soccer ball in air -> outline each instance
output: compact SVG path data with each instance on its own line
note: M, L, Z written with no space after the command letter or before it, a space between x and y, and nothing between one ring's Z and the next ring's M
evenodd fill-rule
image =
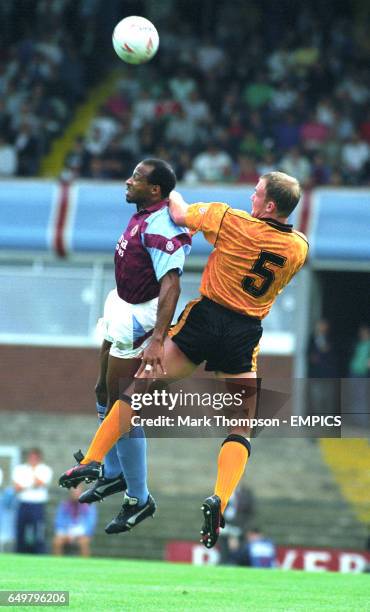
M113 46L115 51L120 58L127 63L132 64L139 64L147 62L154 56L158 49L159 43L159 36L155 27L148 19L138 16L131 16L122 20L115 26L112 37Z

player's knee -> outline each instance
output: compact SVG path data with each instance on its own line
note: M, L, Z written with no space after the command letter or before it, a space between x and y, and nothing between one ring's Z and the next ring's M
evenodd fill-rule
M107 391L106 386L100 385L102 384L97 384L95 387L95 394L97 402L102 406L106 406L107 404Z

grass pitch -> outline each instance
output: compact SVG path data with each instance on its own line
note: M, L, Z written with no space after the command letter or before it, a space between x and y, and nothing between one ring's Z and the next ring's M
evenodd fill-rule
M70 605L59 609L87 611L120 611L124 612L153 611L231 612L242 611L288 612L305 611L309 612L330 610L338 612L370 611L370 574L315 573L275 570L255 570L246 568L197 566L159 562L74 558L1 554L0 559L0 590L68 590L70 594ZM18 610L31 610L23 606L11 607ZM39 605L31 609L42 609Z

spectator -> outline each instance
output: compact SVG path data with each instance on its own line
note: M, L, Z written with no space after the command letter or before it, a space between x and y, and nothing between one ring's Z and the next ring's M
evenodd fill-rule
M254 109L258 109L266 105L272 101L275 92L273 86L269 84L269 83L265 76L259 71L258 74L254 82L247 85L243 93L243 98L249 108Z
M60 77L64 92L65 97L69 104L74 105L82 101L84 97L84 93L86 89L85 69L84 64L79 55L75 46L70 43L66 45L63 60L60 67Z
M311 174L311 166L308 158L301 154L298 147L292 147L286 154L282 159L279 165L282 171L294 177L304 186L308 184Z
M210 111L209 106L205 100L201 99L198 91L194 90L189 94L188 99L182 100L182 106L185 112L186 116L197 124L208 123Z
M335 353L330 336L330 323L325 319L320 319L315 325L314 330L309 340L308 353L308 374L310 378L327 378L335 376L337 374Z
M239 149L241 153L254 157L256 159L263 156L265 149L263 144L259 138L256 135L255 131L251 129L244 130L243 138L240 144Z
M89 159L89 155L87 151L84 146L84 140L82 136L78 136L75 140L72 148L67 154L64 162L65 168L71 170L75 178L81 176L86 176L87 172L88 165Z
M255 501L253 493L250 488L240 485L230 499L224 513L225 522L225 528L221 531L219 540L220 548L220 564L228 564L230 561L230 538L239 538L249 527L255 516ZM234 544L231 540L231 548L235 548Z
M295 49L290 55L290 67L294 74L299 75L302 79L308 75L311 68L318 64L320 55L319 54L319 50L314 44L310 44L304 45Z
M167 87L162 94L159 100L156 101L155 110L155 116L156 120L165 120L177 114L181 108L181 104L176 100L173 99L171 92Z
M191 148L197 141L204 142L205 138L205 132L197 125L195 120L184 112L182 109L179 109L176 114L169 118L165 131L165 138L170 145L176 143Z
M5 102L4 100L0 98L0 134L5 138L7 138L10 134L10 118L5 108Z
M259 175L267 174L268 173L276 170L277 166L276 158L273 152L269 151L267 151L264 155L261 161L257 163L257 167Z
M287 113L281 118L275 117L273 121L272 132L274 139L276 148L280 151L284 151L300 144L300 127L293 113Z
M109 97L105 104L105 108L111 113L111 116L115 117L118 121L123 118L129 113L130 109L130 104L127 96L126 96L117 89L117 91L113 93L113 95Z
M104 171L107 177L114 180L122 180L122 177L128 176L132 167L133 159L129 152L124 150L123 149L120 138L117 136L109 143L102 156Z
M289 85L288 81L282 81L279 85L275 91L273 97L271 101L271 108L278 113L283 112L290 111L294 104L297 98L297 93L294 88Z
M352 422L361 427L369 427L370 423L370 387L369 383L370 367L370 329L367 325L363 325L359 328L357 340L354 346L349 364L349 375L351 379L348 386L349 394L349 400L348 404L350 409Z
M88 154L92 156L98 156L102 154L105 149L107 145L107 141L100 127L96 126L92 126L85 142L85 148Z
M240 149L244 131L244 124L242 118L241 113L235 111L230 115L227 127L227 135L231 150L233 154L237 153Z
M366 115L362 122L360 124L359 128L360 138L364 141L370 146L370 110L368 110Z
M82 486L80 485L69 491L69 499L61 502L57 508L55 518L55 535L53 541L53 555L64 555L69 548L77 547L78 553L84 557L89 557L91 553L90 549L91 539L94 534L97 518L96 505L82 504L77 500L83 491Z
M307 120L302 124L300 132L301 138L301 142L306 152L318 151L327 140L329 136L330 131L327 125L326 125L317 119L314 113L311 113Z
M192 94L196 91L196 82L190 75L185 67L180 67L180 68L176 75L171 78L169 82L169 87L174 99L178 101L182 104L191 98Z
M16 530L16 552L23 553L34 553L38 554L46 552L45 531L45 509L48 499L48 490L52 477L52 472L51 468L42 462L42 454L41 450L37 448L33 448L27 454L27 459L25 463L15 467L12 476L19 503Z
M251 567L256 568L271 568L276 567L276 550L273 541L264 535L259 528L255 527L246 533L243 541L239 544L235 538L232 538L229 543L230 549L230 560L231 564Z
M328 184L330 181L331 171L330 173L330 168L323 155L319 153L316 153L312 161L311 170L311 178L312 186L318 186Z
M367 104L370 97L369 90L367 85L368 75L356 69L355 72L345 75L338 86L337 91L340 94L346 94L347 98L356 105L363 105Z
M140 152L140 133L132 128L132 116L129 112L128 114L121 118L119 132L118 136L120 140L122 150L135 158L137 158Z
M17 509L17 502L15 496L14 489L10 486L2 488L2 484L4 486L3 473L0 467L0 550L1 552L14 550L15 531L15 520Z
M180 153L176 161L175 167L176 171L176 175L179 181L183 181L184 183L193 184L198 182L198 178L196 172L192 168L192 163L190 154L186 150L180 151Z
M0 177L10 177L15 175L16 173L18 161L17 160L17 153L16 148L4 139L0 133Z
M14 145L18 155L18 174L21 176L32 176L36 174L37 170L40 151L40 143L34 135L34 131L32 127L29 123L25 122L20 125L14 144Z
M334 123L331 130L330 135L336 139L340 140L340 144L344 141L351 138L355 130L354 122L352 117L347 113L335 111L334 118Z
M206 182L220 182L228 179L230 175L232 166L232 162L231 158L227 152L220 149L218 145L213 142L209 142L207 149L196 156L192 167L199 181Z
M153 121L155 117L156 111L156 102L154 98L150 94L148 90L144 90L140 92L137 100L133 103L132 110L132 125L135 130L141 129L145 123Z
M98 116L92 121L91 127L92 131L98 130L102 145L102 151L108 145L117 134L119 125L117 121L104 106L100 108Z
M245 550L249 561L248 566L256 568L272 568L276 566L276 551L273 542L262 533L258 528L254 528L247 533Z
M97 155L91 157L89 163L88 178L95 180L103 180L109 178L105 169L104 164L103 158Z
M238 158L238 162L237 177L236 179L238 183L250 183L254 184L258 182L260 176L256 167L255 161L251 158L245 155L240 155Z
M363 172L365 165L369 158L369 145L361 139L357 131L344 145L342 151L342 159L345 171L348 177L350 183L357 184Z
M325 319L321 319L315 325L314 330L310 338L308 348L308 367L309 387L308 391L309 399L309 408L310 414L317 415L336 414L336 394L335 396L336 387L335 380L338 375L337 362L330 334L330 323Z
M331 128L334 126L336 119L336 112L332 102L329 98L325 97L320 100L317 105L316 116L319 122Z
M201 71L206 75L211 72L217 71L219 73L223 72L226 56L224 50L214 44L214 41L211 37L207 36L198 48L196 55L197 62Z
M273 52L267 57L267 64L269 71L269 75L272 82L280 82L288 76L289 72L289 66L291 62L291 55L289 51L289 46L287 42L283 42L279 41Z

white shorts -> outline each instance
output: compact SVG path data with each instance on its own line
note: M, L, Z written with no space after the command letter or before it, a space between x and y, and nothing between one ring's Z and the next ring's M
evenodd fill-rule
M79 537L87 535L86 531L86 527L83 525L76 524L65 529L59 529L56 531L56 535L61 536L67 536L73 538Z
M97 329L100 339L105 339L113 344L110 349L111 356L125 359L136 358L141 354L143 350L150 342L150 337L155 325L157 316L158 298L155 298L147 302L139 304L130 304L126 302L119 297L116 288L108 294L105 302L103 318L99 319Z

